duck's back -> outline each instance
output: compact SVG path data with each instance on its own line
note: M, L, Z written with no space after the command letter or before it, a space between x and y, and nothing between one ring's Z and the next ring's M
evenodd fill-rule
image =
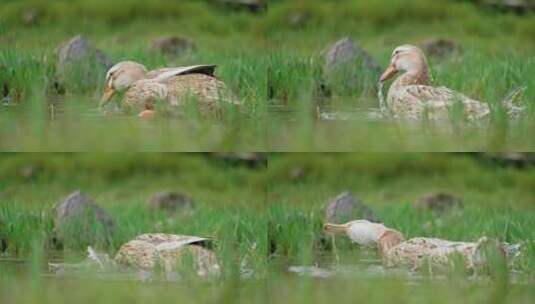
M138 111L146 109L153 109L156 102L163 101L163 106L182 106L189 100L197 102L200 110L208 110L217 109L218 101L227 102L237 105L241 104L224 83L213 76L199 73L190 73L181 75L173 76L163 79L154 78L139 80L132 84L127 91L124 98L124 103L127 107Z
M229 102L233 104L240 104L225 84L216 77L198 73L192 73L190 74L181 75L170 77L162 82L168 87L169 92L168 92L171 105L180 105L190 98L194 99L202 105L211 107L216 105L220 101Z
M163 267L165 271L170 271L174 270L179 262L180 257L187 253L191 254L195 258L199 271L208 269L217 264L215 256L210 249L204 247L211 239L201 237L158 233L140 235L121 246L114 259L117 264L127 268L136 269L140 269L148 271L152 270L159 266Z
M424 85L408 85L406 86L400 86L391 88L388 95L388 106L394 117L415 120L425 118L436 121L445 120L449 120L457 104L465 117L469 120L479 119L490 115L490 109L487 104L470 98L462 94L445 87L435 87Z
M384 260L386 265L390 267L397 266L409 266L417 270L423 263L428 263L432 266L445 266L450 265L454 256L461 256L467 268L472 268L475 262L478 243L474 242L458 242L432 238L412 238L393 247L384 253Z
M354 242L362 246L368 246L372 247L376 246L379 238L387 229L384 225L377 223L373 223L366 220L358 220L347 224L350 224L347 232L348 237Z

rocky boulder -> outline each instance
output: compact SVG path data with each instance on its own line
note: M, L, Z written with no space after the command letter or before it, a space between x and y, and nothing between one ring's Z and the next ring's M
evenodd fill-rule
M444 214L456 208L462 208L463 204L461 199L454 195L448 193L440 192L431 192L425 194L421 197L418 200L415 204L415 207L420 210L428 210L434 212L438 214Z
M325 221L331 223L339 223L339 224L348 222L352 220L362 219L366 219L373 222L379 222L373 211L358 198L354 197L349 191L345 191L329 201L325 209Z
M192 198L185 194L181 193L168 191L158 192L151 196L148 202L149 208L153 211L163 211L169 214L173 214L189 212L193 209L194 205Z
M209 156L217 160L220 160L230 165L239 166L244 165L250 168L267 168L267 157L265 153L253 152L212 152Z
M358 90L374 89L381 72L381 68L376 60L349 37L346 37L339 40L322 52L324 61L323 70L323 83L325 90L332 91L352 93Z
M115 224L113 219L102 207L98 206L92 197L77 190L56 204L55 209L54 230L60 241L67 242L74 242L79 245L95 245L95 243L102 244L107 242L114 232Z
M190 53L195 51L196 47L192 40L188 38L184 37L172 36L163 36L153 40L150 47L153 51L162 53L169 56L176 56Z
M492 8L507 13L512 12L521 15L535 12L535 2L531 0L478 0L477 2L482 6Z
M77 35L59 47L57 51L58 60L56 70L58 79L70 87L76 87L82 89L94 88L98 83L103 81L107 71L113 65L111 60L100 50L95 47L90 41L81 35Z
M33 8L29 8L29 9L24 10L21 15L21 20L23 25L27 26L31 26L36 25L38 24L41 18L41 14L37 9Z
M218 0L218 2L232 9L239 10L246 10L252 13L259 13L267 11L267 1L265 0Z
M511 166L520 169L527 168L531 168L535 166L535 154L528 152L504 152L500 153L492 152L488 152L484 153L479 153L474 155L484 161L488 162L492 164L503 166Z
M432 57L442 58L446 58L453 55L461 53L461 47L455 42L450 40L442 39L429 39L420 44L420 47L427 56Z

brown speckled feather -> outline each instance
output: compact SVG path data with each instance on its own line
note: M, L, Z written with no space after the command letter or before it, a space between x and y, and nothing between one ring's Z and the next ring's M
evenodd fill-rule
M154 78L140 80L131 85L127 91L124 98L124 103L129 107L137 110L152 109L156 102L164 102L166 106L181 106L189 97L194 99L198 102L200 110L213 109L217 107L219 101L228 102L232 104L239 105L239 101L233 96L231 92L224 83L215 77L203 74L193 73L183 75L173 76L164 80L159 81Z
M469 121L480 120L478 119L489 117L490 111L488 104L473 99L445 87L434 87L430 84L428 63L424 53L417 47L409 45L403 45L396 48L392 55L390 65L381 77L381 82L390 78L399 71L404 71L404 74L398 77L390 87L387 98L387 107L391 115L395 118L402 118L412 120L419 120L425 118L436 121L445 120L449 120L453 109L457 107L462 109L464 116Z
M450 266L454 260L451 259L455 256L459 256L464 263L464 266L468 269L474 268L477 264L482 262L478 251L479 247L479 242L457 242L432 238L414 238L401 243L384 253L383 259L387 267L401 266L405 265L410 267L414 270L419 269L423 264L427 263L431 266Z
M458 103L462 106L465 117L469 120L474 120L486 117L490 114L490 109L487 104L471 99L464 95L444 87L435 87L423 85L410 85L393 88L389 91L388 98L388 106L395 117L399 118L418 119L425 117L432 120L445 120L449 119L452 108Z
M204 243L210 241L210 239L200 237L168 234L158 233L141 235L121 246L114 259L118 265L128 268L149 271L153 270L158 266L162 267L164 271L168 272L175 271L180 264L180 260L185 254L193 257L196 264L196 270L199 275L215 274L219 272L219 267L215 254L209 249L204 247Z
M194 97L201 105L216 106L218 101L229 102L236 105L240 104L223 82L214 77L201 74L189 74L181 76L176 76L168 79L164 82L169 89L169 98L172 105L179 105L185 97Z

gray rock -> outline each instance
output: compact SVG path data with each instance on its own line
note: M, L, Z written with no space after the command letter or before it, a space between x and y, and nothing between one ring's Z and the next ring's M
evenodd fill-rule
M191 53L196 49L195 45L191 39L185 37L169 36L165 36L154 39L151 43L151 49L154 51L160 52L167 55L175 56L183 54Z
M152 195L149 201L149 206L151 210L156 211L165 211L166 213L173 214L177 213L188 212L193 209L194 205L192 198L185 194L174 192L166 191L164 192L158 192Z
M267 10L267 1L263 0L217 0L221 3L222 3L231 8L240 10L243 9L247 10L253 13L258 13L263 12Z
M294 27L302 27L307 23L311 16L310 15L308 12L295 12L291 14L290 15L288 19L290 25Z
M36 176L37 174L38 168L35 166L31 164L27 164L29 165L23 166L20 170L20 176L26 179L30 179Z
M445 58L457 54L461 53L461 48L458 44L453 41L444 39L429 39L420 44L420 47L424 52L427 56L442 58Z
M330 201L327 206L325 210L325 221L332 223L345 223L352 220L361 219L366 219L373 222L379 222L373 211L360 200L360 199L353 197L349 191L345 191L340 194Z
M257 152L214 152L208 155L216 159L222 160L230 165L245 165L251 168L263 168L267 167L267 157L265 153Z
M35 25L38 24L40 19L41 15L39 11L33 8L31 8L24 11L21 16L21 20L24 25L29 26Z
M531 12L535 12L535 2L531 0L479 0L478 3L483 6L489 7L505 12L513 12L519 14L526 14Z
M97 238L102 236L106 238L112 235L114 230L115 224L113 219L104 209L97 205L92 197L77 190L69 195L64 199L56 204L55 209L55 232L60 239L76 236L77 242L91 244L96 241ZM97 236L97 232L102 234Z
M81 82L84 86L93 87L105 76L107 70L113 65L111 60L101 51L93 46L91 42L81 35L77 35L59 47L57 51L58 59L57 68L58 78L63 82L74 80Z
M463 205L462 200L454 195L448 193L440 192L430 192L432 193L427 193L422 196L418 200L415 204L415 208L422 210L429 210L434 212L438 214L443 214L448 212L455 208L461 208Z
M535 154L528 152L507 152L497 153L488 152L484 153L475 154L475 156L480 158L483 160L488 161L494 164L504 166L510 166L515 167L520 169L525 168L530 168L535 166Z
M346 37L339 40L322 53L324 58L323 75L323 80L326 87L332 90L340 89L354 91L360 88L374 88L381 72L381 68L377 61L350 38Z
M94 47L91 42L81 35L77 35L61 46L58 50L58 57L60 66L69 64L74 63L78 61L91 59L89 57L94 57L97 61L99 63L109 69L112 65L111 60L100 50Z
M300 180L304 178L306 173L304 168L299 166L296 166L292 168L290 172L290 178L293 180Z

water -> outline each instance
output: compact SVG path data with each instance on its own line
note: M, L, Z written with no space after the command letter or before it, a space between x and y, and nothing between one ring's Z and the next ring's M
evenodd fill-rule
M315 110L315 113L311 113L311 116L315 116L315 118L321 121L354 121L377 122L383 122L388 123L381 109L372 107L367 108L363 107L353 107L340 110L330 106L323 106ZM299 117L297 109L291 107L280 105L269 105L269 114L271 118L289 122L298 122Z
M443 272L430 274L412 271L406 268L385 268L379 258L361 258L355 263L338 263L331 257L320 255L317 259L317 263L313 265L301 265L273 258L271 272L285 273L290 276L305 277L328 280L333 279L345 279L349 280L360 279L384 279L393 278L400 279L412 284L417 284L430 281L441 281L448 280L452 274ZM136 271L120 271L89 266L83 262L76 264L65 264L72 268L60 270L52 270L53 267L43 264L41 268L41 276L50 279L88 279L100 281L122 281L127 282L131 281L144 282L177 282L185 279L178 273L158 273L140 270ZM31 273L31 264L29 260L5 257L0 259L0 269L2 274L21 275ZM509 283L524 285L533 283L535 279L522 272L511 270L508 276ZM464 278L471 281L489 282L490 277L485 275L472 275L466 274ZM248 280L255 277L250 275L244 275L241 280ZM52 264L63 265L63 261L55 259Z
M384 83L382 82L378 82L378 88L377 90L378 94L378 98L380 106L380 110L384 112L386 109L386 104L383 93L383 87Z

